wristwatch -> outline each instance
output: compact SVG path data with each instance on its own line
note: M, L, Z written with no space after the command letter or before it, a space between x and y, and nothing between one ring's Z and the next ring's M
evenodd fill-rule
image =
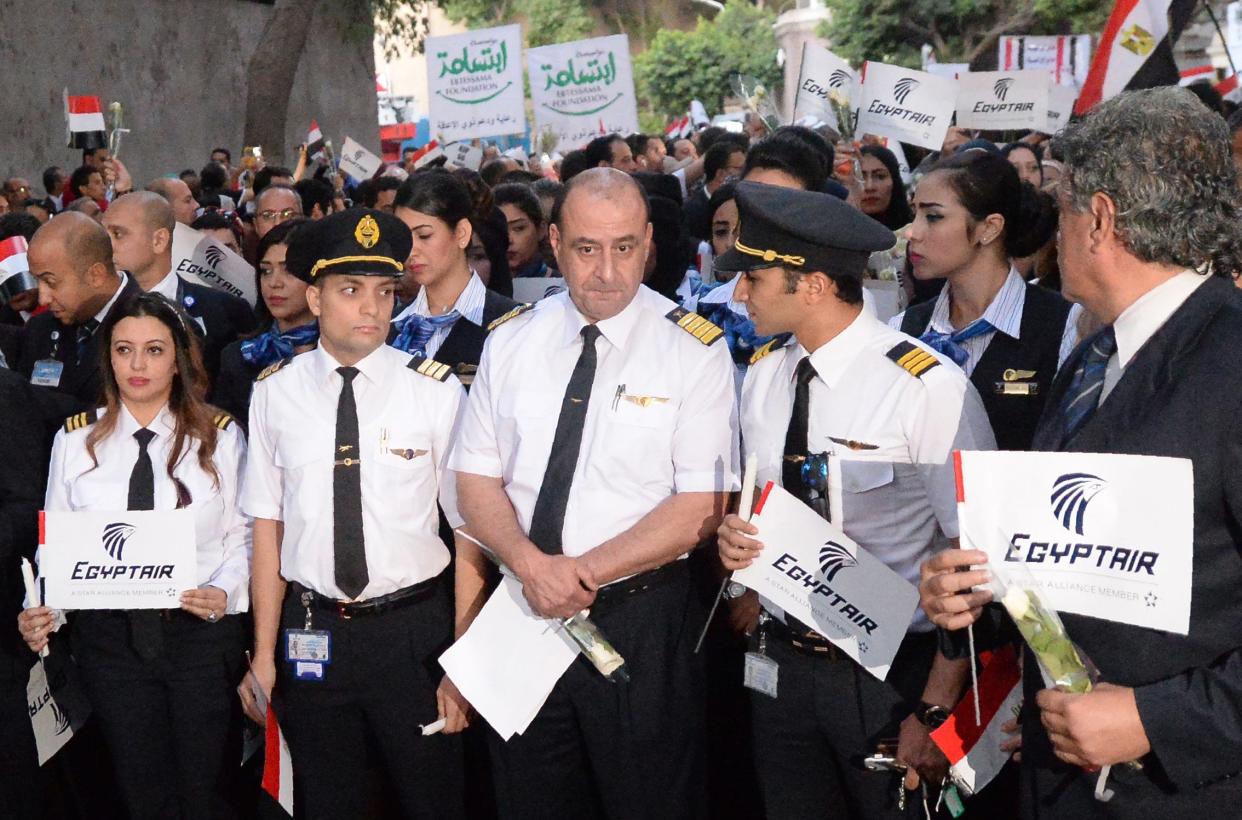
M917 720L929 729L934 730L943 725L951 715L951 711L945 707L921 701L913 712Z
M748 588L738 582L730 580L726 586L723 594L726 599L734 599L739 598L745 594Z

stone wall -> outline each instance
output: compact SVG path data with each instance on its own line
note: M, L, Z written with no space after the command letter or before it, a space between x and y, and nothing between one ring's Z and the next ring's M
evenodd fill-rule
M243 0L0 0L0 175L20 174L41 189L40 173L49 165L61 165L69 173L81 163L80 153L66 148L62 93L99 96L104 106L115 99L123 104L130 133L124 137L120 154L139 187L157 175L203 166L215 145L229 147L237 163L242 151L247 63L273 7ZM377 153L379 148L372 43L369 36L346 41L329 0L318 7L291 93L285 154L290 166L296 158L291 147L304 140L309 119L316 117L325 135L339 147L346 133Z

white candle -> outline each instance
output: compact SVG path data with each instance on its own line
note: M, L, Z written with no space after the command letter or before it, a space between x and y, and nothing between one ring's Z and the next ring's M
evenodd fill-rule
M740 503L738 516L743 520L748 521L751 515L755 485L757 480L758 458L756 453L748 454L745 465Z
M33 606L39 606L41 602L37 593L35 579L32 566L30 562L27 558L23 557L21 566L27 601ZM45 645L39 653L40 658L46 658L48 655L48 647Z

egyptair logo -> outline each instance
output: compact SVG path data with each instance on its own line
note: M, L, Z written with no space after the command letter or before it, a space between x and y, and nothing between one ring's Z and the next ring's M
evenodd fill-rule
M136 528L128 523L119 522L106 525L103 531L102 542L108 555L118 561L123 560L122 556L123 550Z
M1079 535L1084 535L1084 519L1087 508L1094 497L1107 485L1101 477L1086 473L1069 473L1061 476L1054 482L1050 498L1053 513L1060 521L1065 528Z
M206 260L211 267L219 267L225 258L223 250L214 245L208 245L205 250L204 255Z
M65 710L58 705L53 698L49 704L52 710L55 723L54 734L61 735L70 728L70 722L69 717Z
M1006 99L1007 93L1014 81L1013 78L1005 77L997 80L993 87L994 94L998 100L1004 102Z
M906 77L897 81L894 87L894 95L898 103L904 105L906 100L910 93L920 85L920 81L914 78Z
M849 73L843 69L839 68L831 72L828 83L830 88L839 88L844 86L850 82L851 78Z
M857 560L844 546L832 541L828 541L821 548L819 558L820 567L828 583L833 582L835 575L845 568L857 566Z

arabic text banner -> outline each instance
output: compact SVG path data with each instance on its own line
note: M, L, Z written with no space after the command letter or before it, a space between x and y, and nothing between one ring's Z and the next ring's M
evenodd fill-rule
M558 149L563 153L583 145L596 136L614 132L627 135L638 131L638 121L628 37L623 34L531 49L526 53L537 131L541 134L551 131L560 139Z
M425 51L427 56L430 116L430 129L434 138L444 143L467 139L522 133L526 126L522 77L520 25L511 25L447 36L428 38Z

